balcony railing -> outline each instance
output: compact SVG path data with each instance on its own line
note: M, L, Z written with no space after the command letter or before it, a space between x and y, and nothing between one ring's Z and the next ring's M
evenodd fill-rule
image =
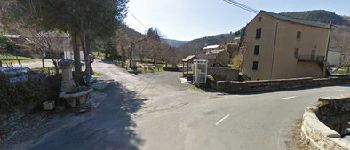
M319 62L323 62L325 57L324 56L310 55L299 55L298 58L299 61L306 61Z

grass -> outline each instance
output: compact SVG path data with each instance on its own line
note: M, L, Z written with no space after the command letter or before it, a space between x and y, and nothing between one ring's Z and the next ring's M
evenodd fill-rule
M18 63L18 60L16 59L19 59L21 63L30 62L31 60L31 58L27 57L20 56L6 55L0 55L0 60L2 59L6 59L1 61L3 62L2 63L4 64L9 63ZM7 59L12 59L10 60L6 60Z
M35 72L41 73L50 74L50 75L55 74L55 68L53 67L47 67L43 68L42 67L38 68L31 68L32 71Z
M163 69L163 65L157 65L154 67L155 66L149 67L139 67L138 70L139 71L142 73L152 73L165 71Z
M287 140L285 141L284 141L287 147L287 149L293 149L308 150L312 149L307 141L304 140L301 134L301 129L302 119L298 119L293 125L292 123L291 129L287 132L286 136L285 134Z
M92 77L97 78L102 76L104 74L94 71L93 75L92 76Z
M338 74L347 74L347 68L345 67L341 67L343 68L340 68L336 71L333 73Z
M97 57L101 57L105 56L105 53L101 51L100 52L96 51L93 51L92 54ZM99 55L98 56L98 54L99 54Z

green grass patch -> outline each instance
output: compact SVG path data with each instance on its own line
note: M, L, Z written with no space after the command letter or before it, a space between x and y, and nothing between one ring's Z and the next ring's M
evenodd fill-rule
M338 69L333 73L338 74L347 74L347 68L345 67L343 67Z
M100 57L104 57L105 55L105 53L101 51L93 51L92 54L97 57L97 56Z
M97 78L102 76L104 74L97 72L94 71L93 75L92 76L92 77Z
M45 73L50 72L54 72L55 70L55 68L53 67L47 67L43 68L41 67L39 68L32 68L31 70L35 72L47 72Z
M152 73L165 71L163 69L163 65L155 65L157 66L143 67L139 67L138 70L139 71L142 73Z
M19 56L7 55L0 55L0 60L1 60L3 64L4 64L8 63L6 64L13 63L18 63L18 59L17 61L18 58L22 64L23 63L30 62L32 59L28 57ZM10 60L7 60L8 59Z

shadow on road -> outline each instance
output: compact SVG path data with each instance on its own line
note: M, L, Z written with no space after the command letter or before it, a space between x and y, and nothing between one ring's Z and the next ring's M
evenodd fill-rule
M132 118L132 114L138 111L144 103L145 99L136 99L136 92L129 91L115 84L107 89L108 96L107 97L96 110L83 114L71 117L78 117L78 116L87 118L75 123L61 121L62 125L57 131L48 132L40 141L31 146L31 149L73 149L75 150L80 149L126 149L131 150L136 149L145 142L145 141L138 137L134 131L136 125ZM75 120L71 118L70 120Z

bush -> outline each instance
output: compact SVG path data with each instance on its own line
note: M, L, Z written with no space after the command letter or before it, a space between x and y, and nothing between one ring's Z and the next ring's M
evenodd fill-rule
M29 78L27 82L23 83L10 84L7 77L3 75L0 76L0 114L6 114L15 112L19 112L28 113L32 111L32 110L43 102L49 99L52 100L58 100L59 98L58 96L60 88L60 76L50 76L40 75L36 75L29 75Z

